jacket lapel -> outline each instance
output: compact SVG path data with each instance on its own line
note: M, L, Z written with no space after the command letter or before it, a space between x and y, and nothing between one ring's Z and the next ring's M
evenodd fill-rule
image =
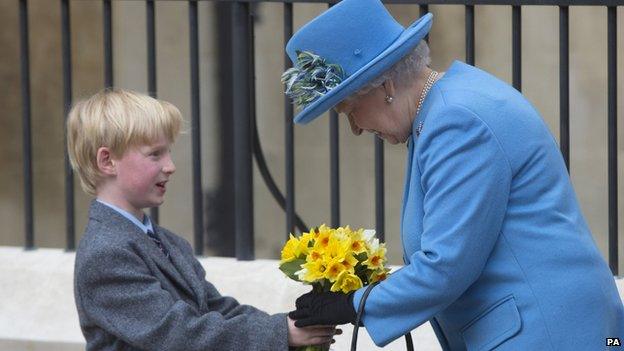
M404 188L401 215L401 223L400 229L402 242L404 242L405 229L404 225L406 208L410 188L411 178L412 164L413 154L415 139L413 135L408 139L408 147L406 167L405 171L404 184ZM403 260L405 264L409 263L405 248L405 245L403 245Z
M183 254L178 247L170 242L161 228L155 225L154 228L159 238L170 252L170 261L157 249L162 257L167 261L169 267L173 267L179 278L184 283L184 287L188 290L189 296L194 297L194 300L202 310L205 306L204 295L204 285L200 282L191 262L189 262L185 254Z
M147 249L147 252L157 266L166 277L177 287L183 290L185 294L191 297L195 297L194 292L174 263L174 256L178 256L178 253L172 250L172 245L162 237L163 236L154 225L154 230L163 244L170 251L170 258L167 258L154 242L145 233L141 232L140 244Z
M129 220L113 209L93 199L89 212L91 218L99 222L104 222L117 229L109 234L114 235L118 235L123 234L138 247L136 249L142 252L146 257L144 259L151 259L163 274L169 280L191 298L195 297L194 291L184 278L168 258L164 255L153 241L142 230ZM157 226L154 225L154 229L162 242L165 236L158 232ZM174 247L170 242L163 243L170 250ZM171 251L170 256L181 256L177 250L174 255Z

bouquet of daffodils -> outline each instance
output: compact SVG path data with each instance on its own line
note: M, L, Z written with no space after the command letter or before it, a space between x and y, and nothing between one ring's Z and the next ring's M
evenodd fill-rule
M385 268L386 260L386 249L385 244L379 242L374 230L353 230L348 226L335 229L328 227L323 224L298 237L291 235L281 252L280 270L293 280L312 285L314 291L321 292L327 291L348 293L369 284L384 280L391 270ZM305 347L298 350L324 350L319 347Z

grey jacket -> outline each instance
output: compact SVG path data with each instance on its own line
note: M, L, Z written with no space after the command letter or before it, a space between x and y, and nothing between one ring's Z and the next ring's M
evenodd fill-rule
M288 350L286 318L284 314L269 315L251 306L241 305L233 298L221 296L212 284L205 280L205 271L195 257L188 242L163 228L154 225L154 230L170 253L170 260L160 251L153 241L134 224L112 209L94 200L90 205L88 225L77 249L74 278L74 292L81 328L87 343L87 350L204 350L225 351L230 350L277 351Z

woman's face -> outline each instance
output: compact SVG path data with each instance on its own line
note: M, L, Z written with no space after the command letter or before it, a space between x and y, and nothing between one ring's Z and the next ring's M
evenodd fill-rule
M410 118L401 113L400 104L397 98L390 104L386 102L386 92L384 86L380 86L361 96L349 102L345 101L336 106L337 112L347 115L353 134L358 135L365 131L375 134L380 138L391 144L397 144L406 142L411 132L411 122Z

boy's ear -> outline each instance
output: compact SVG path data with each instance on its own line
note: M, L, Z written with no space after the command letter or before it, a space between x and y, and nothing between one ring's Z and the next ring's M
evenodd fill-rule
M100 172L105 175L109 175L113 176L116 175L116 165L111 152L108 147L100 147L97 152L97 156L96 159L98 168Z

